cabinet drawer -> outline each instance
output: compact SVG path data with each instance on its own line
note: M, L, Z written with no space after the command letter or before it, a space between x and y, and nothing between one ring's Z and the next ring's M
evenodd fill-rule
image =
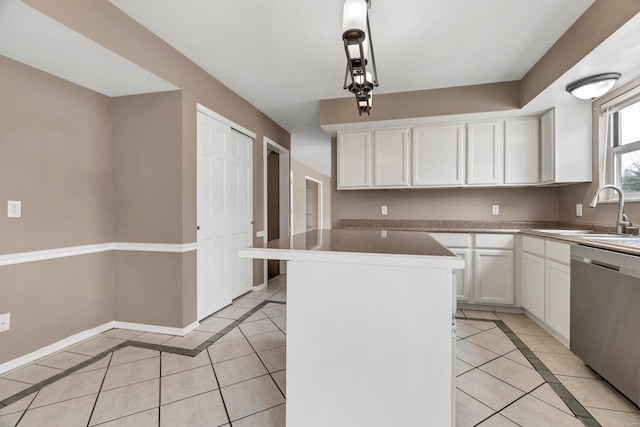
M510 249L514 249L514 243L515 237L511 234L475 234L475 246L478 248L489 248Z
M528 236L523 236L523 250L530 253L544 257L545 253L545 240L543 239L530 237Z
M451 247L466 248L470 247L471 241L471 235L467 233L429 233L433 238L441 244L447 247L447 248Z
M553 260L566 264L570 264L570 244L549 240L545 240L546 252L546 257Z

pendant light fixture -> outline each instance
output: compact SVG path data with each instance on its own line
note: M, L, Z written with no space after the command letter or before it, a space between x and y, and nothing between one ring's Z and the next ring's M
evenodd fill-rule
M355 95L358 111L360 115L365 112L370 115L372 104L372 89L378 86L377 73L368 16L368 10L371 5L371 0L345 0L343 11L343 40L347 63L343 88Z
M620 73L610 72L586 77L573 82L566 86L566 91L570 93L577 98L585 100L594 99L608 93L622 75Z

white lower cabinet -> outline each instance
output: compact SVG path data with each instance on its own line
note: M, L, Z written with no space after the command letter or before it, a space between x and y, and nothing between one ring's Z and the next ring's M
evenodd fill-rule
M534 315L540 319L544 319L545 315L545 262L544 258L530 253L524 252L522 256L523 289L522 296L522 306Z
M456 296L458 301L467 302L470 300L470 296L469 275L467 272L467 268L463 269L454 270L456 283ZM466 267L469 263L471 258L471 249L455 248L450 248L450 251L464 259L465 265Z
M454 270L456 283L456 293L457 301L468 302L471 300L470 291L470 273L471 249L472 235L468 233L430 233L431 236L442 245L447 247L450 251L464 259L465 264L465 268Z
M490 304L514 304L513 266L514 254L513 250L488 249L476 249L474 252L474 286L475 302Z
M445 246L451 251L465 260L465 270L455 270L456 276L457 298L458 302L500 305L514 305L514 242L515 238L513 234L455 233L430 233L437 241Z
M570 336L570 266L554 261L548 260L546 266L546 303L547 309L545 318L545 322L562 336L569 340Z
M522 273L522 306L537 319L540 324L556 334L559 339L568 345L570 336L570 244L553 240L523 236Z

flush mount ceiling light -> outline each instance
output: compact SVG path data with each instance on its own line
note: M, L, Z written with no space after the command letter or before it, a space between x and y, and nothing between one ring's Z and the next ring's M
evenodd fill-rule
M598 98L608 92L614 85L621 76L621 74L613 72L614 73L605 73L586 77L576 81L566 86L567 91L577 98L586 100Z
M343 37L345 51L347 59L347 65L343 88L355 95L359 114L366 112L369 116L372 105L372 89L378 86L377 73L368 16L368 10L371 5L371 0L345 0L343 12Z

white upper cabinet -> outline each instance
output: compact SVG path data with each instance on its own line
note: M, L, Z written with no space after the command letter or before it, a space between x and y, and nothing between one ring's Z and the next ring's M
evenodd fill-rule
M465 128L463 124L433 125L413 128L412 149L412 174L411 185L416 186L454 186L463 184Z
M540 123L538 118L510 120L505 121L505 141L504 148L505 152L504 161L504 184L534 184L539 182L539 162L540 144L539 131Z
M337 188L347 190L388 188L476 187L526 186L591 181L592 157L591 122L591 108L589 102L556 107L539 118L535 117L476 122L421 125L412 128L370 129L356 131L338 132L337 155Z
M409 129L397 129L379 130L374 132L373 152L374 166L374 176L373 185L376 187L406 187L409 183Z
M337 149L338 189L346 189L367 188L371 187L371 154L370 131L361 131L359 132L348 132L338 134Z
M541 183L588 182L592 180L592 118L591 103L582 103L578 104L558 106L544 114L541 118L541 133L540 137L541 145Z
M494 122L469 123L467 126L467 176L466 183L470 185L497 185L502 184L502 171L503 167L502 160L502 155L504 140L502 120Z

